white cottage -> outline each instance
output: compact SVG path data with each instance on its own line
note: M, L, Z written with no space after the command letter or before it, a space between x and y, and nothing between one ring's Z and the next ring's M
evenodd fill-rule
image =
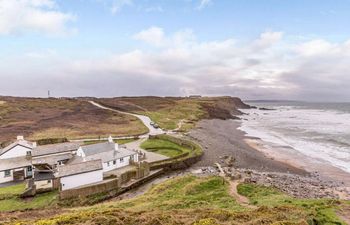
M101 160L95 160L73 164L65 165L57 167L58 171L56 177L60 178L60 190L62 191L79 187L80 186L92 184L97 183L103 181L103 171L102 164Z
M36 142L31 142L24 140L23 136L18 136L17 141L0 150L0 183L4 183L12 181L23 180L32 176L33 171L30 158L31 158L32 149L36 146Z
M103 171L106 172L127 166L131 164L131 161L135 162L139 161L137 152L127 149L124 147L120 147L116 142L115 144L110 136L107 142L101 143L84 146L81 146L77 151L77 156L82 158L77 158L72 161L87 161L101 159L103 166Z

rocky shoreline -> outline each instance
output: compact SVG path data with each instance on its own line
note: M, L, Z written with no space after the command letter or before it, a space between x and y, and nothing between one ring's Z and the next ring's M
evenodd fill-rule
M335 199L350 200L350 191L345 188L341 182L327 180L323 180L318 173L315 173L305 176L295 174L276 172L260 172L255 170L243 169L239 169L232 167L222 167L225 172L226 176L233 180L240 180L244 183L250 183L275 188L293 197L303 199L319 199L324 198ZM205 176L214 175L219 175L220 171L214 166L212 167L201 167L191 172L195 174Z
M226 175L232 179L238 179L244 182L257 184L276 188L289 195L299 198L312 198L316 199L320 198L341 199L350 200L350 190L344 182L333 180L326 178L317 172L310 172L284 162L275 160L254 148L245 142L246 137L242 131L238 130L239 122L230 120L204 120L199 122L198 127L190 132L189 136L194 139L202 145L204 152L203 159L195 165L194 173L204 175L219 175L220 171L215 166L216 163L220 164Z

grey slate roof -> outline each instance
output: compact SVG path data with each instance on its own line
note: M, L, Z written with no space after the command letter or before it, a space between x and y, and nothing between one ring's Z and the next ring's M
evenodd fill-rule
M29 149L33 149L33 143L25 140L18 140L14 142L2 149L0 149L0 155L1 155L15 147L15 146L20 145Z
M137 154L136 152L129 150L125 148L119 148L118 150L114 150L106 152L102 152L98 154L90 155L85 157L87 161L88 160L92 160L101 159L103 163L104 162L108 162L116 159L123 158L127 156L129 156Z
M101 160L94 160L92 161L88 161L74 164L70 164L61 166L58 167L58 170L57 177L64 177L79 174L95 171L100 170L102 170L102 164Z
M11 169L21 168L29 166L31 166L31 160L25 156L23 157L18 157L6 159L0 159L0 171L8 170Z
M81 147L87 157L88 156L93 155L101 153L110 151L115 150L115 143L113 142L102 142L104 143L100 143L89 145L83 146Z
M50 171L51 172L47 172L35 171L34 174L34 180L37 181L47 180L51 180L55 178L54 173Z
M76 151L80 146L80 144L79 143L75 143L67 142L68 143L63 143L46 145L38 146L33 149L32 154L33 157L46 155L62 153Z
M73 154L69 152L67 153L56 155L48 155L40 157L33 158L32 160L32 164L35 165L46 164L51 165L55 165L59 161L69 160L69 159L73 158Z

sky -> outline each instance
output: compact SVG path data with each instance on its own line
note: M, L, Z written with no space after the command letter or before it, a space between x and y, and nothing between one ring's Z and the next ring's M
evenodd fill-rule
M237 96L243 99L261 99L323 101L350 101L350 0L0 0L0 95L46 97L49 89L52 96L91 96L102 97L152 95L165 96L184 96L198 94L210 96L225 95Z

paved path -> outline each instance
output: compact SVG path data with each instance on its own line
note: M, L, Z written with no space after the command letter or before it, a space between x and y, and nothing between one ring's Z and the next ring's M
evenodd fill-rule
M144 125L149 129L149 132L145 135L154 135L166 133L161 129L159 128L155 128L150 124L152 121L149 117L142 115L125 112L117 110L107 107L100 105L100 104L93 101L89 101L91 104L99 108L108 110L124 114L134 116L141 120Z

